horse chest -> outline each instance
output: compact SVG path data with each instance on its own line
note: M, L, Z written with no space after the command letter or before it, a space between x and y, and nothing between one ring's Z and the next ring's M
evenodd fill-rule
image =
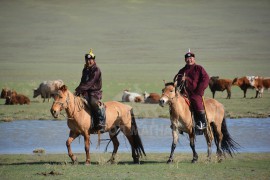
M67 124L70 130L72 131L81 133L81 131L78 127L78 125L74 122L69 120Z

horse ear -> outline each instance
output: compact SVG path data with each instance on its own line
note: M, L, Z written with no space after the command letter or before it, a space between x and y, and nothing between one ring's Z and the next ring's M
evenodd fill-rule
M60 87L60 89L63 93L64 92L67 90L67 86L65 85L64 85Z
M166 80L163 80L165 86L166 83Z

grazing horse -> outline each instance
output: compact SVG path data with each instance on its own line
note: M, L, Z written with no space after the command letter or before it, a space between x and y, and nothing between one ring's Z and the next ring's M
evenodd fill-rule
M68 117L67 124L70 130L69 137L66 142L66 145L68 150L68 154L71 159L73 163L77 163L77 157L72 153L71 146L72 141L80 135L82 135L84 138L86 157L86 165L90 164L90 156L89 152L90 144L90 134L96 134L101 132L95 129L91 121L91 113L88 106L87 107L81 97L75 96L69 91L64 84L59 90L56 96L51 108L51 112L54 118L57 118L62 110L65 109ZM115 101L105 102L106 112L106 125L105 132L109 132L109 135L113 143L114 149L111 157L108 162L114 163L116 154L119 146L119 142L117 138L117 135L120 129L124 134L128 140L131 146L134 163L140 163L138 159L142 156L142 152L145 156L144 148L139 135L133 112L132 107Z
M171 153L169 159L167 163L173 162L173 156L176 145L178 141L178 132L184 132L188 134L190 142L190 146L193 152L193 156L192 163L196 163L198 159L198 155L195 149L195 142L194 144L195 137L194 122L192 117L192 113L187 99L183 95L179 93L176 87L176 83L170 82L172 83L166 83L165 87L162 91L162 95L160 101L160 106L164 106L166 103L169 104L171 125L172 130L173 140L171 148ZM217 147L217 152L218 162L221 162L223 154L225 157L225 153L228 153L231 157L233 152L238 149L238 145L231 137L228 131L225 119L224 108L222 104L217 101L213 99L205 99L206 114L209 122L211 126L211 128L214 138L215 143ZM205 129L204 132L207 143L208 149L208 160L211 161L211 148L212 138L206 134L207 129Z

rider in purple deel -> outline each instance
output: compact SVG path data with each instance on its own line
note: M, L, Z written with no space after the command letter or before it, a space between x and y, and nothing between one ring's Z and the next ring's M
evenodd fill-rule
M205 109L204 109L202 96L204 95L204 91L207 87L209 82L209 77L207 73L203 67L199 65L196 64L195 59L195 54L191 52L190 51L185 54L185 59L186 65L181 69L179 71L175 77L174 76L174 81L178 80L177 81L177 86L179 86L184 83L185 83L185 89L191 103L193 111L194 111L194 117L196 124L196 129L200 131L204 130L206 128L206 124Z
M98 119L99 123L97 127L98 128L102 131L104 131L105 125L105 118L106 120L105 113L105 109L103 103L101 102L102 94L102 78L100 69L96 64L96 57L92 51L92 49L91 48L89 53L85 54L85 64L82 73L81 81L79 85L75 90L77 95L82 94L87 100L91 108L94 115L94 117Z

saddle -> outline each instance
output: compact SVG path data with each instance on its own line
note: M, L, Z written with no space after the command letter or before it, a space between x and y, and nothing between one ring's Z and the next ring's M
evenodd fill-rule
M203 131L199 130L196 128L195 129L196 124L195 117L196 119L195 114L191 106L190 100L189 99L186 94L182 94L182 96L184 99L186 103L190 108L192 118L193 124L193 131L194 131L196 135L203 135Z
M106 107L104 103L100 101L99 102L98 106L99 106L98 112L94 110L90 106L90 105L86 99L82 96L81 97L82 101L83 101L85 106L90 110L91 120L91 125L90 130L97 132L102 128L99 125L101 121L105 126L106 122Z
M180 88L176 89L176 91L178 91L184 99L187 105L189 106L191 113L193 124L193 131L194 131L196 135L203 135L204 131L200 130L196 128L195 129L196 123L195 118L197 118L191 105L191 103L188 97L188 94L184 86L183 86ZM184 132L180 132L181 134Z

